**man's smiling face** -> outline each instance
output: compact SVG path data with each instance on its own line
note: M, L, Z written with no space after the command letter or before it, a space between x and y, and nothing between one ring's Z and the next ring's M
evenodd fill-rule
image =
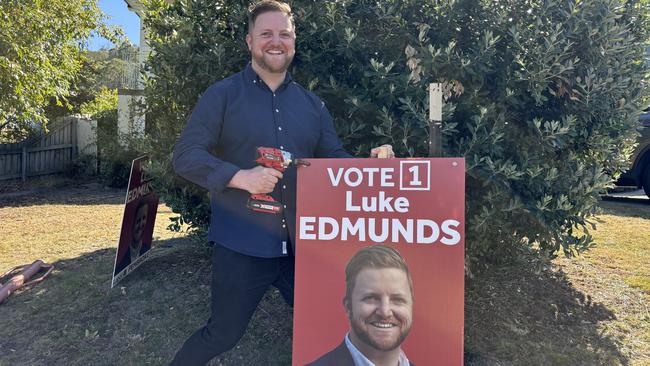
M143 232L147 222L148 214L148 204L143 204L145 205L140 206L137 211L134 218L132 234L132 245L135 245L136 242L141 242Z
M251 52L252 62L257 70L263 70L270 73L284 73L288 68L295 54L295 34L293 25L288 15L282 12L276 11L271 11L259 15L256 19L252 28L246 37L246 41Z
M358 273L353 290L349 299L345 299L344 303L351 325L350 337L352 342L364 354L373 353L379 351L389 351L398 348L407 336L412 324L412 313L413 299L407 275L403 270L395 268L365 268Z

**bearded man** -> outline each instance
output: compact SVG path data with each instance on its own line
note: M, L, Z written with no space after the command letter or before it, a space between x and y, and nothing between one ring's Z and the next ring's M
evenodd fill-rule
M143 245L143 234L147 223L149 210L149 205L147 201L141 200L136 209L131 232L131 240L128 248L116 266L114 275L116 275L123 271L126 267L135 262L139 257L150 249L150 245Z
M276 287L289 305L293 306L294 274L293 246L295 233L296 170L291 169L281 172L271 168L255 166L256 148L261 146L278 148L290 152L297 158L350 158L336 134L331 116L322 101L314 94L297 84L287 70L294 57L296 35L291 8L284 2L265 0L253 4L249 9L247 43L252 59L244 70L212 85L202 94L174 148L173 165L178 175L209 190L211 197L211 218L208 239L214 243L212 257L211 316L206 325L192 334L175 356L172 365L204 365L211 359L233 347L243 335L248 323L260 300L270 286ZM281 214L277 215L252 211L246 207L250 194L269 194L284 206ZM382 149L371 149L371 157L376 157ZM388 145L389 157L393 157L392 148Z
M374 245L360 250L351 258L346 267L346 294L342 301L350 323L350 329L342 343L336 348L307 366L415 366L406 356L400 346L407 337L412 325L413 301L413 290L411 274L402 256L393 248L381 245Z

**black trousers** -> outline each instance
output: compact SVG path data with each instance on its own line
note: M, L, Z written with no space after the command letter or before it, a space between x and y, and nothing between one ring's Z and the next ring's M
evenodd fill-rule
M292 254L287 257L275 258L262 258L247 256L215 244L213 249L212 260L211 316L206 325L198 330L188 338L173 360L170 365L204 365L211 359L235 346L244 333L247 326L258 304L270 285L276 286L289 306L293 306L294 274L295 262Z

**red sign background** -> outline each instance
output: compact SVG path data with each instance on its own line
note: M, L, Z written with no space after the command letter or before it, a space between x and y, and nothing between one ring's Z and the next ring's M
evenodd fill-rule
M311 159L312 166L298 169L296 256L296 284L294 311L293 366L303 366L340 345L350 326L342 302L345 292L345 267L351 256L363 247L374 244L388 245L398 250L405 259L412 274L414 291L413 326L402 347L410 361L418 365L461 365L463 360L464 262L464 160L460 158L417 159ZM391 242L391 235L382 243L371 241L367 234L369 218L374 218L379 233L382 219L416 220L420 219L431 220L439 224L450 219L460 222L455 228L460 237L453 245L442 244L441 238L451 238L441 230L438 240L428 244L417 243L415 234L411 243L405 242L402 236L397 243ZM330 240L318 240L319 222L322 217L334 218L339 224L344 216L355 222L359 217L366 220L366 241L360 241L358 236L349 236L345 242L338 236ZM394 203L399 196L408 199L408 212L380 212L346 211L346 191L351 191L348 207L360 205L361 197L377 197L382 190L388 196L395 197L389 202ZM380 170L392 167L392 172L385 180L393 183L394 187L380 187ZM359 184L355 188L346 184L343 173L337 177L338 168L357 170L348 175L348 183ZM363 181L359 181L357 172L365 168L373 175L372 187L368 179L370 174L365 174ZM337 187L332 186L332 178L341 177ZM326 225L327 231L331 231L331 226Z

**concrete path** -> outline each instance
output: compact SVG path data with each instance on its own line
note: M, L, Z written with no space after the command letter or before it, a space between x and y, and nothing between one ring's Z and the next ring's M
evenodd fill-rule
M627 190L625 189L618 189L601 196L603 200L627 202L630 202L650 205L650 199L645 193L642 189Z

